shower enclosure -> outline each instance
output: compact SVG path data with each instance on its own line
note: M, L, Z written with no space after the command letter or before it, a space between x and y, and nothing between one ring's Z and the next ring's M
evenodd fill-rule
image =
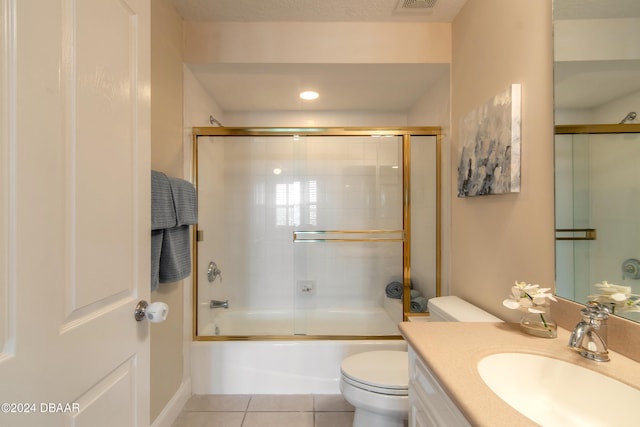
M194 230L194 340L349 338L389 338L398 336L397 324L413 311L415 315L424 315L424 300L439 294L440 284L439 218L440 154L440 128L415 127L411 128L259 128L193 128L194 180L198 192L199 222ZM404 298L389 298L386 291L388 286L400 285Z
M640 249L637 244L640 239L640 184L640 169L636 166L640 155L640 124L620 124L616 125L570 125L556 126L555 146L556 228L556 291L558 295L584 304L594 292L593 285L604 281L631 287L634 294L640 294ZM638 313L616 313L639 321Z

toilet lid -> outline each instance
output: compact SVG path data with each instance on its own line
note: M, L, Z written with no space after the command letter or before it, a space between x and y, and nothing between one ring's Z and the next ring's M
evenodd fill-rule
M390 394L405 394L408 389L409 376L408 373L408 353L405 351L373 351L369 352L359 353L346 358L342 361L341 370L343 377L347 382L365 389L382 393L387 392Z

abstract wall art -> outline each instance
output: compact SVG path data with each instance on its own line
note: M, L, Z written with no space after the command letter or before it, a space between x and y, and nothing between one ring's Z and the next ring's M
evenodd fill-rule
M461 143L460 158L458 169L458 197L466 197L484 195L520 192L521 105L521 84L512 84L509 88L497 94L487 101L464 116L460 123L460 139Z

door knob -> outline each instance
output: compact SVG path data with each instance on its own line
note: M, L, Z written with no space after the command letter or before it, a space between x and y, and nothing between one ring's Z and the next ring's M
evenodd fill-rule
M149 305L145 300L140 300L135 309L134 316L136 321L141 321L146 318L153 323L158 323L166 320L168 313L169 308L167 304L163 302L155 302Z

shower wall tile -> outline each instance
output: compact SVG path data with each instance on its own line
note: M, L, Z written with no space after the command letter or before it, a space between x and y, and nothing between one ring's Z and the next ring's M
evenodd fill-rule
M223 170L224 182L210 185L210 206L203 205L203 209L226 212L224 222L213 225L215 246L209 250L214 258L224 261L224 282L205 289L233 300L235 307L264 309L291 306L295 301L292 291L301 271L305 271L302 278L316 281L315 306L364 305L379 306L385 286L391 279L382 264L395 263L401 275L401 258L386 260L373 257L361 248L338 249L330 244L324 245L322 253L315 253L300 267L293 267L295 245L292 238L294 227L277 225L280 217L288 224L295 220L315 229L402 229L402 207L389 207L402 201L401 173L389 167L399 162L399 148L395 142L365 143L361 141L342 143L331 137L321 142L311 142L286 140L282 142L267 141L228 143L223 150L224 160L217 163ZM296 181L304 191L311 180L315 181L315 196L307 192L300 196L299 205L294 206L288 190ZM306 153L315 160L293 161L296 153ZM315 211L314 224L310 223L310 204ZM299 174L304 171L312 172L303 181ZM272 174L275 167L283 169L280 175ZM375 165L382 160L388 167L380 168ZM283 190L285 195L284 201L277 197Z

